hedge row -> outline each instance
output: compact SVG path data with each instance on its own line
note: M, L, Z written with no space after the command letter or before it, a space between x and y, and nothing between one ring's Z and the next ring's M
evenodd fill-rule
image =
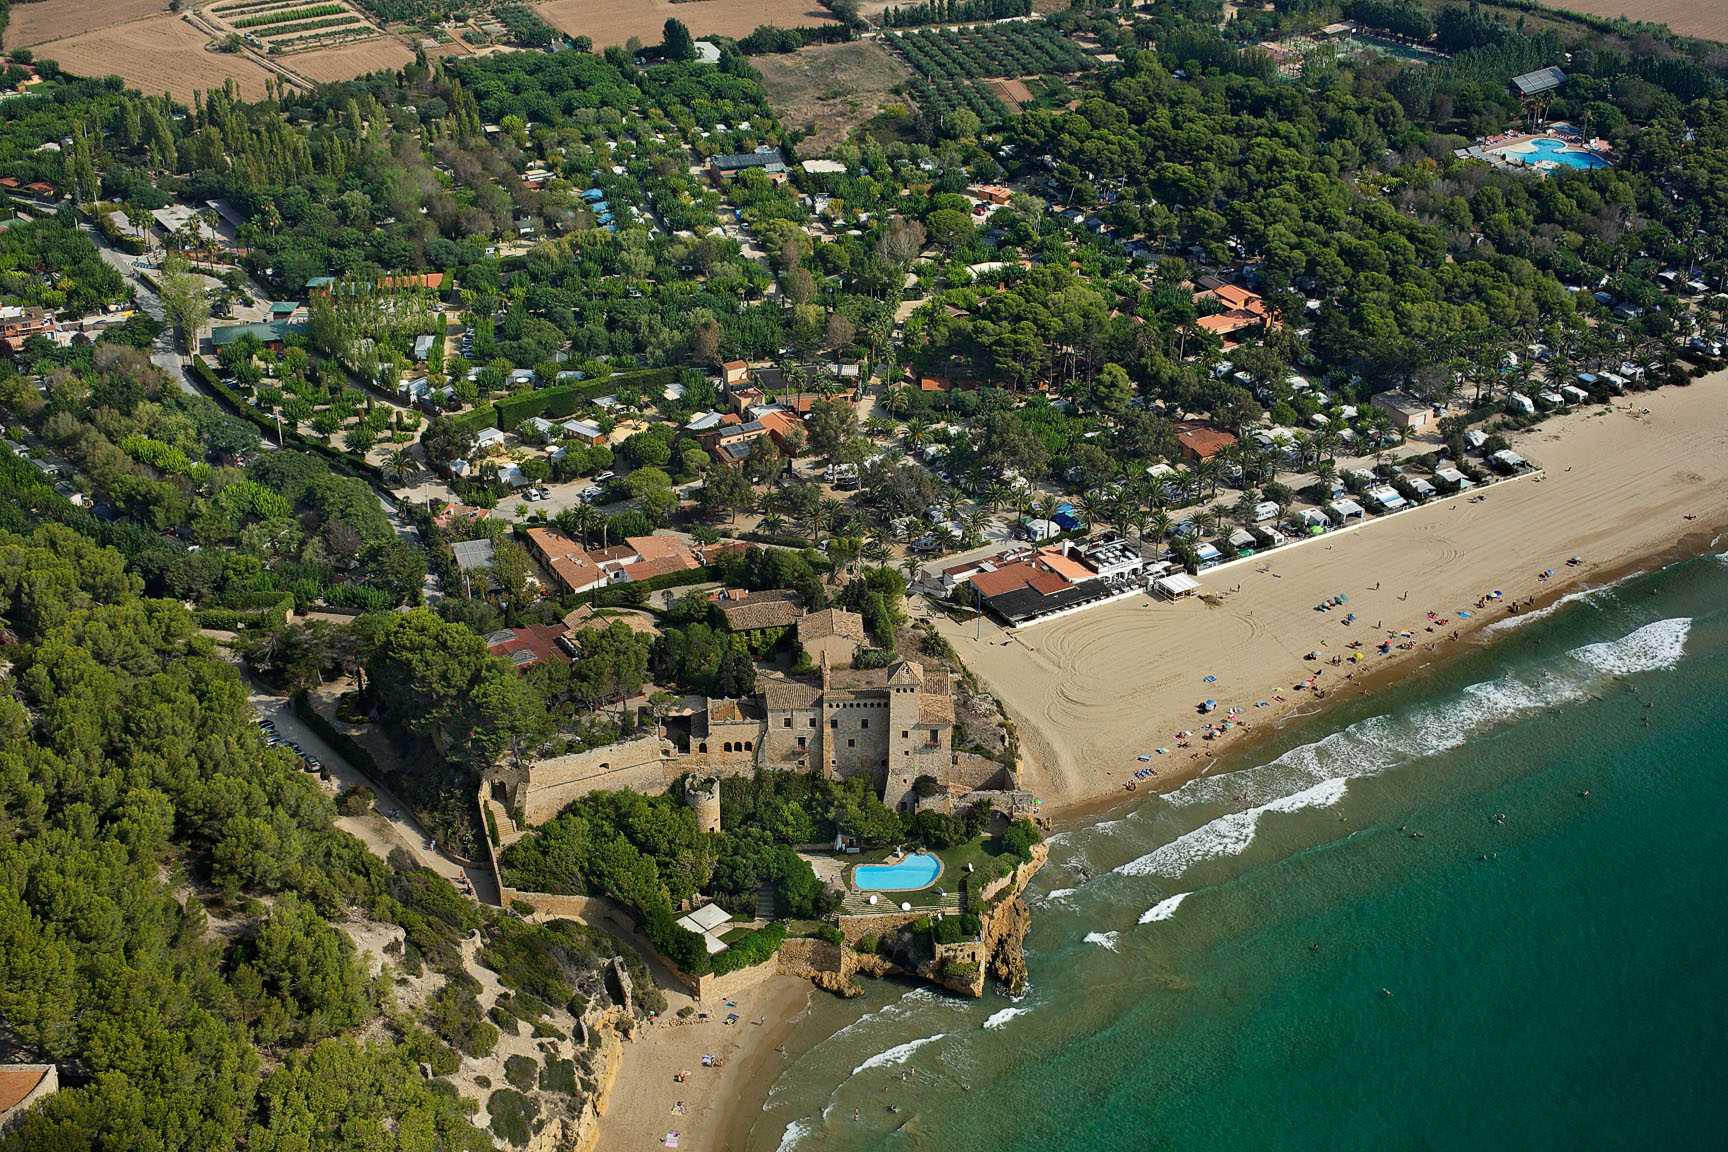
M347 733L334 726L312 706L305 692L299 692L291 699L294 713L318 736L352 766L358 769L371 780L378 781L384 777L382 771L369 750Z
M773 958L784 941L786 933L784 923L772 922L761 928L750 932L729 946L726 951L712 957L711 970L717 976L760 964Z
M193 614L200 627L228 631L238 631L260 626L277 627L282 625L293 608L294 602L293 597L284 595L273 606L256 608L211 606L196 608Z

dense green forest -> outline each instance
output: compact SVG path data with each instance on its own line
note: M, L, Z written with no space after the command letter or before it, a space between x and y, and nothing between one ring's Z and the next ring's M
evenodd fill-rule
M483 1039L459 1009L474 996L456 955L456 942L477 927L494 940L481 953L519 997L570 999L613 948L568 930L508 926L406 860L381 861L333 826L334 804L286 751L268 749L252 723L241 678L217 656L182 606L148 598L122 556L61 524L0 534L0 613L10 645L0 700L0 973L0 1013L16 1058L50 1060L61 1067L62 1088L0 1142L7 1149L106 1147L188 1149L346 1147L472 1150L492 1146L453 1092L421 1071L423 1061L443 1075L456 1068L450 1044L477 1049ZM401 965L446 973L446 984L424 1014L395 1002L388 984L370 976L339 920L369 916L406 930Z

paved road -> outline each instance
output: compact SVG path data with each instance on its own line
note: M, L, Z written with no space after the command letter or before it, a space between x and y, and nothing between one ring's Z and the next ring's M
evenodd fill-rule
M376 795L375 811L359 817L338 817L337 824L367 845L375 854L386 858L394 848L405 848L417 862L459 885L466 876L477 899L496 906L498 895L489 868L463 866L437 850L425 848L427 833L419 826L408 807L383 786L375 782L336 753L295 714L287 698L254 689L249 699L258 716L272 720L283 739L297 742L321 762L333 779L325 786L338 794L354 786L370 787Z

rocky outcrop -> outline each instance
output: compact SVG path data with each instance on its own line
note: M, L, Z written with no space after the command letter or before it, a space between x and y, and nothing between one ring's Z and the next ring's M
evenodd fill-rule
M1017 897L1004 903L986 927L983 941L988 957L988 974L1005 986L1012 995L1023 991L1027 977L1023 943L1031 924L1030 910L1024 899Z
M990 979L998 980L1011 991L1019 992L1027 982L1023 945L1031 924L1030 909L1020 894L1049 856L1046 846L1034 846L1031 859L987 886L980 895L978 939L934 946L933 954L925 954L927 937L908 931L925 914L913 913L874 917L842 917L841 930L847 941L841 947L813 941L788 941L782 948L779 970L811 980L819 987L849 999L862 993L855 979L859 975L899 975L924 980L959 995L981 998ZM857 952L854 947L859 940L880 939L881 952Z

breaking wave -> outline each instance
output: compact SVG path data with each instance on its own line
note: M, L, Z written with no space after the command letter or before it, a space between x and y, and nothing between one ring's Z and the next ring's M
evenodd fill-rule
M1095 944L1111 951L1116 951L1119 933L1114 931L1108 932L1089 932L1083 938L1085 942Z
M806 1119L799 1119L787 1124L777 1148L777 1152L791 1152L804 1138L814 1132L810 1121Z
M945 1033L938 1033L931 1036L914 1040L895 1046L867 1059L852 1070L853 1076L872 1069L897 1065L903 1063L921 1048L941 1040L945 1037Z
M1550 616L1568 604L1591 599L1610 590L1614 585L1610 584L1567 593L1541 608L1505 617L1490 623L1483 629L1484 633L1493 634L1514 630Z
M984 1021L983 1028L987 1030L995 1030L1004 1026L1012 1019L1031 1011L1029 1008L1013 1007L1008 1007L995 1012Z
M1171 896L1161 901L1140 916L1138 923L1143 925L1168 920L1174 916L1178 908L1190 893L1182 892Z
M1348 783L1343 777L1325 780L1294 794L1277 798L1244 811L1223 815L1142 856L1115 869L1116 873L1129 876L1159 875L1169 878L1179 877L1195 864L1242 853L1252 843L1261 817L1268 812L1288 813L1334 805L1345 793Z
M1610 675L1620 675L1663 670L1675 666L1683 657L1692 622L1690 618L1682 617L1658 621L1647 625L1618 640L1587 645L1570 651L1570 655L1600 672Z

